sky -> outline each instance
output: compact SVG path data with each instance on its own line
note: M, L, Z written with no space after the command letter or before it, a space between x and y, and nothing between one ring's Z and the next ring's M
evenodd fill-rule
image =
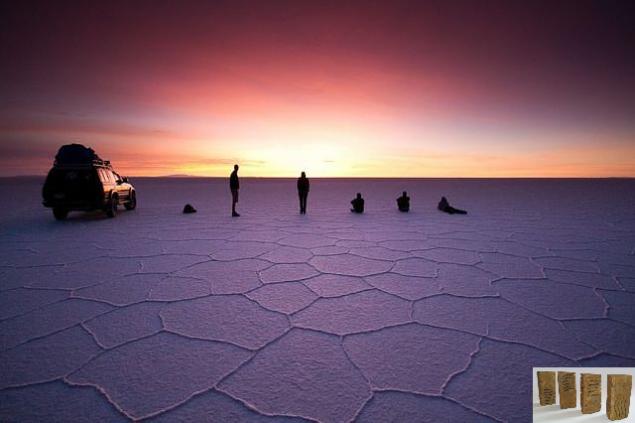
M60 145L77 141L93 148L122 174L134 176L188 175L227 176L237 162L243 176L296 176L303 170L312 177L635 177L635 1L542 1L244 1L226 1L108 1L2 2L0 8L0 176L46 174Z

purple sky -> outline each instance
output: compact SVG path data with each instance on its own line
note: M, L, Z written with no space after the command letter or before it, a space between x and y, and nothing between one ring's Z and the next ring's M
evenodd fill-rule
M635 3L607 1L535 2L416 1L354 2L330 1L130 2L21 2L3 2L0 20L2 66L0 82L0 175L45 174L59 145L73 141L90 145L124 173L135 175L193 174L200 175L226 175L234 162L241 162L243 175L292 176L305 169L312 176L635 176Z

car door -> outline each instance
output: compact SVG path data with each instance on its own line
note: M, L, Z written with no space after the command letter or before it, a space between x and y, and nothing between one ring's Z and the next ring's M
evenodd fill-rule
M117 192L120 200L127 200L129 197L130 192L128 184L124 183L123 179L115 172L110 172L111 175L115 182Z
M98 170L99 178L101 182L103 187L103 191L105 196L109 194L113 189L114 188L114 184L110 177L108 176L108 172L107 170L102 168L98 168Z

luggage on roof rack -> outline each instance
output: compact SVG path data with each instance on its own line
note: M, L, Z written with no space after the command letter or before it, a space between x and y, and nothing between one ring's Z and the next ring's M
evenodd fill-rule
M61 166L75 166L79 165L90 166L97 165L106 166L110 166L110 162L101 159L92 148L83 146L84 145L72 143L72 144L63 145L58 151L55 157L54 166L60 167Z

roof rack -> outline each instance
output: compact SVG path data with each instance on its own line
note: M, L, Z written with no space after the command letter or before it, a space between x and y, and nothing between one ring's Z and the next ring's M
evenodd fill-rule
M60 163L56 160L53 165L54 167L59 168L84 168L101 167L112 168L111 164L109 160L95 159L89 162L82 162Z
M70 144L62 145L59 149L55 157L54 164L55 167L96 167L94 166L110 167L110 162L99 157L92 148L85 146L81 144L74 143Z

